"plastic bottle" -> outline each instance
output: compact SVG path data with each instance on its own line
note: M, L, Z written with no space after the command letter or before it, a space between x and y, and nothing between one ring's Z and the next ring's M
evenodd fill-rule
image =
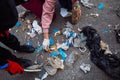
M78 54L76 51L72 51L65 61L67 66L72 67L75 62L78 58L79 55Z
M75 24L80 20L81 13L81 9L79 1L77 1L73 4L72 11L72 23Z

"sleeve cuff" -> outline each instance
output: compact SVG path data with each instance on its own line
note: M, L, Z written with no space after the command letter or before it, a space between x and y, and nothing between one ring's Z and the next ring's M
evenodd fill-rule
M43 33L49 33L49 28L43 28Z

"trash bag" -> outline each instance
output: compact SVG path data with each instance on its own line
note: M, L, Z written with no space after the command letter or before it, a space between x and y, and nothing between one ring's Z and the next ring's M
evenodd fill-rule
M111 54L107 53L109 54L104 54L105 50L102 50L102 49L100 45L101 38L99 34L98 34L96 30L89 26L87 26L83 28L82 31L87 38L86 42L88 43L86 44L88 47L91 53L90 57L92 62L99 68L109 75L111 77L115 79L120 79L120 58L119 58L115 55Z

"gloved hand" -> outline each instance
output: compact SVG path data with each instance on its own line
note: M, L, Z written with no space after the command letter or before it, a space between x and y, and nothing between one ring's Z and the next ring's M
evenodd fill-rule
M24 70L19 64L13 61L9 60L8 61L8 66L5 70L9 72L9 73L13 75L13 74L17 74L18 73L19 74L23 72Z
M43 49L45 49L45 50L49 48L50 43L49 39L44 39L43 42L42 46L43 44Z

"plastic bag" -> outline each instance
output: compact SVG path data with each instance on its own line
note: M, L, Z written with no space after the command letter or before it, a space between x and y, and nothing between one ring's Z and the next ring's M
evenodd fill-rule
M102 49L100 45L101 38L99 34L98 34L96 30L89 26L85 27L82 29L82 31L87 38L86 42L87 40L87 45L91 53L90 58L91 56L91 61L99 68L109 75L111 77L115 79L120 79L120 58L119 58L115 55L108 53L109 54L105 54L105 50Z

